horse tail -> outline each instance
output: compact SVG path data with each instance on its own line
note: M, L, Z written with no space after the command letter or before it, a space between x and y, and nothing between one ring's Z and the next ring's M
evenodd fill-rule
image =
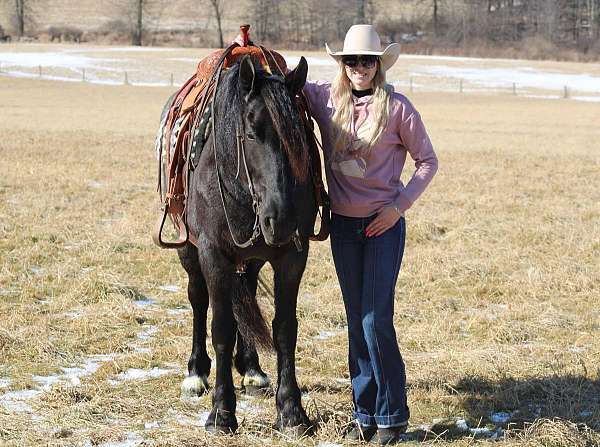
M248 281L248 273L238 275L237 287L233 287L232 302L234 316L238 326L239 331L247 344L253 346L267 350L273 350L273 342L270 330L266 323L256 299L256 294L252 293Z

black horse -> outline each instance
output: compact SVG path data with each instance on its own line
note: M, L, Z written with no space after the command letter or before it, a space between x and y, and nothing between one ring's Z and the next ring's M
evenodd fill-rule
M297 68L284 76L271 75L256 67L246 56L236 65L224 72L215 97L212 132L205 143L196 168L190 175L189 197L186 205L189 230L197 238L197 247L189 243L178 251L180 260L189 277L188 294L194 313L193 346L188 365L188 376L182 384L183 392L200 394L207 389L211 362L206 350L207 310L210 302L212 309L212 341L216 358L216 376L213 394L213 407L206 423L206 430L231 432L237 429L235 391L232 375L233 350L237 340L236 366L246 385L266 386L269 380L260 367L255 346L275 346L278 372L276 396L278 428L297 427L303 431L311 425L301 403L301 395L295 376L295 352L298 322L296 316L297 293L308 255L308 237L313 231L317 210L310 175L310 140L294 99L304 86L307 73L307 61L302 57ZM270 262L274 272L275 317L272 323L273 341L255 299L258 273L265 262Z

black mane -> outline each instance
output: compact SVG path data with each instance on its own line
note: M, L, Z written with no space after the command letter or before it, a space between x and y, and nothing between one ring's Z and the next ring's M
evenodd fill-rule
M308 175L309 159L309 150L305 128L295 103L292 99L282 76L271 75L262 69L257 67L255 81L269 114L276 132L280 139L282 147L286 154L293 173L296 178L304 181ZM243 99L240 92L238 83L239 75L239 64L236 64L225 72L218 87L216 102L216 122L217 132L227 144L235 144L236 128L242 118L243 108Z

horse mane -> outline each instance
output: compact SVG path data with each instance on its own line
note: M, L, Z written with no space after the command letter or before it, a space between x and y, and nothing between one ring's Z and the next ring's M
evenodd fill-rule
M256 78L255 83L264 102L289 163L293 174L295 178L303 181L308 177L309 161L309 149L306 131L296 105L289 92L282 77L271 75L256 66ZM227 141L235 141L236 121L242 117L242 100L238 86L239 72L239 64L235 64L223 75L219 88L220 93L216 101L217 109L222 111L217 122L220 131Z

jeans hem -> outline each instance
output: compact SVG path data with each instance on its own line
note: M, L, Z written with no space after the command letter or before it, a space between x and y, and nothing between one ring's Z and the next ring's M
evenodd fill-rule
M405 416L401 416L376 416L374 417L376 424L379 428L391 428L406 425L408 424L408 418Z
M357 412L354 412L353 415L354 419L359 423L361 427L371 427L378 426L376 422L375 417L365 414Z

